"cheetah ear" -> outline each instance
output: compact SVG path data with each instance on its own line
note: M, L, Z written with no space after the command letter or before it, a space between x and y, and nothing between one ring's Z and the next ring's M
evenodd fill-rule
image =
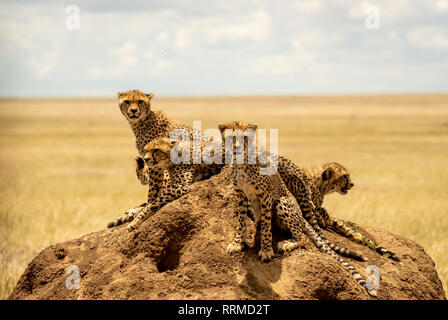
M323 181L326 181L330 179L334 176L334 169L332 168L328 168L323 171L322 176Z
M150 94L146 94L147 97L150 101L154 96L154 94L152 93L148 93Z
M223 123L220 123L218 126L219 129L222 134L225 130L226 128L226 125Z
M145 164L144 160L140 157L137 157L136 160L138 167L139 170L142 170L144 168Z
M121 92L118 92L117 95L118 98L122 98L120 97L125 93Z
M257 124L249 124L248 127L250 129L257 130L258 127Z

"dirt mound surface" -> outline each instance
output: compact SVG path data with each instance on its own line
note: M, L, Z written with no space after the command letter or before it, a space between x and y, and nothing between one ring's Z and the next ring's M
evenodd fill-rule
M306 247L282 256L278 255L272 262L264 263L257 258L257 247L252 247L241 253L231 256L226 253L225 248L234 235L236 223L234 216L237 203L230 181L230 171L225 169L222 173L208 180L194 184L189 194L166 206L146 221L134 233L129 233L124 226L100 231L46 248L31 261L9 298L14 299L373 299L355 282L347 271L329 256L322 254L309 242ZM402 260L402 265L389 259L381 257L371 250L330 232L325 232L329 240L359 251L369 258L368 262L350 261L365 278L367 265L379 266L381 276L378 299L445 299L445 294L431 258L426 254L422 246L412 241L375 228L366 228L359 230L399 255ZM67 266L72 266L79 271L79 289L74 285L77 281L71 281L76 273L66 274ZM280 234L274 234L274 246L285 237Z

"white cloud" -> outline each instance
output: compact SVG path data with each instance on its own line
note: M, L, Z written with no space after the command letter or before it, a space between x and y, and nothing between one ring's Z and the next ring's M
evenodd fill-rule
M181 51L193 49L197 49L204 45L218 46L224 44L232 44L248 42L252 42L259 43L265 40L269 36L270 32L271 20L269 15L263 10L259 10L255 12L242 15L215 15L208 17L193 20L186 24L181 26L175 31L174 42L175 48Z
M318 61L317 57L312 52L308 51L306 43L303 38L307 39L309 37L306 36L302 38L295 36L289 40L293 49L289 52L262 56L250 62L241 72L241 74L246 76L251 75L272 75L276 76L289 75L293 75L297 73L303 73L310 77L311 81L317 84L321 84L326 82L326 78L332 70L331 66Z
M415 46L427 49L444 50L448 50L448 28L444 27L434 26L425 26L423 27L415 28L408 33L408 38L411 44Z
M365 19L367 16L369 12L369 8L372 4L369 2L365 1L361 1L356 4L357 5L350 6L350 8L348 12L348 16L353 19Z
M110 49L108 52L109 55L115 58L112 63L112 65L102 66L90 66L87 71L89 75L95 78L104 78L115 77L120 76L127 73L129 69L135 67L138 63L138 59L136 55L137 46L135 42L129 41L115 48Z
M436 3L436 10L441 11L443 12L448 11L448 0L437 0Z
M37 55L32 55L30 61L33 68L38 78L44 78L48 76L51 71L60 65L60 52L56 49L52 49L48 50L44 50Z
M295 1L290 4L293 8L302 13L314 13L320 11L324 9L324 6L321 0L302 0L298 1Z
M334 44L342 40L342 35L337 33L332 33L326 32L316 29L302 29L291 37L291 42L295 47L299 46L308 48L315 47L326 46Z

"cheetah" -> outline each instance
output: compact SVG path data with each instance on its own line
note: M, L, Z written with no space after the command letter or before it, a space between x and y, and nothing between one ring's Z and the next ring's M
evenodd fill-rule
M351 180L349 170L340 164L334 162L325 164L320 167L301 168L288 159L279 156L279 172L290 191L294 194L305 217L311 224L318 234L323 237L321 228L330 229L344 236L353 241L367 246L382 255L400 263L400 259L392 252L378 245L372 240L351 228L345 221L329 215L326 209L322 206L325 195L335 192L344 195L355 185ZM367 261L367 258L363 257L359 259L356 256L355 259Z
M220 170L219 166L200 164L173 164L170 157L171 149L177 144L187 142L173 141L169 138L157 138L148 143L144 148L144 158L138 157L135 158L136 175L142 184L149 185L148 197L148 201L146 206L136 214L129 216L128 221L132 221L128 226L128 230L132 231L146 219L166 204L188 193L191 186L194 182L202 180L204 176L208 176L216 174L215 172L210 173L211 170ZM192 144L189 142L190 151L192 152Z
M240 252L246 244L246 216L254 220L260 233L260 248L258 255L262 261L267 262L273 259L274 253L272 246L272 223L279 226L281 230L292 234L292 239L285 240L278 243L277 247L280 252L290 251L304 245L307 241L306 234L321 252L329 255L340 263L344 268L348 270L360 286L364 287L371 296L377 296L376 289L367 287L365 280L354 267L337 255L315 231L302 215L300 208L295 198L288 189L278 172L264 175L260 173L260 168L267 166L259 163L250 164L248 160L248 139L243 142L244 137L249 129L253 132L257 129L257 125L237 122L218 125L223 136L226 130L232 130L235 140L233 152L234 157L244 153L244 162L232 164L232 181L239 200L237 212L238 227L234 240L226 247L229 254Z

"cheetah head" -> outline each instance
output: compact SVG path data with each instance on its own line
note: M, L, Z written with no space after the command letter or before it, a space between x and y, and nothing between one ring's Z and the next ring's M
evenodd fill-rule
M343 166L337 163L333 162L324 164L323 168L322 177L322 182L326 187L327 193L337 192L343 195L347 194L348 192L354 185L350 177L350 172Z
M247 148L248 143L249 139L247 138L248 130L253 130L253 131L257 130L257 124L238 122L240 121L235 121L227 123L221 123L218 127L222 136L224 142L227 134L233 135L233 155L240 155L244 153Z
M130 124L135 124L140 120L144 120L149 116L150 112L150 99L154 96L152 93L148 94L142 92L138 90L130 90L125 92L121 92L117 93L119 105L121 111Z
M177 142L165 137L159 138L153 140L147 144L144 148L144 160L148 166L152 166L156 165L163 166L167 166L171 164L170 154L172 148Z

